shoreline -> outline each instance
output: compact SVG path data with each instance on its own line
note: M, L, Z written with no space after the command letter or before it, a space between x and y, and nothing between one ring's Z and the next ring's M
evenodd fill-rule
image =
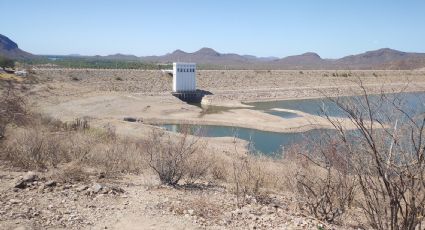
M330 98L343 97L362 96L362 94L342 94L344 95L332 96L314 96L296 97L292 97L284 98L286 97L278 98L269 98L271 99L265 98L253 99L240 101L240 103L247 103L266 102L285 101L295 101L300 100L319 99L323 99L328 97ZM400 92L390 92L384 94L389 94L408 93L425 93L425 89L423 90L416 90ZM368 95L378 95L381 93L368 93Z
M351 71L354 75L348 78L332 76L329 71L307 71L301 74L296 71L272 71L268 72L248 71L199 71L197 78L198 88L209 91L213 94L205 96L201 107L185 103L171 95L171 78L158 75L158 71L121 71L117 70L109 71L89 71L67 70L59 71L38 71L37 76L43 82L33 90L33 99L44 112L60 119L70 120L80 117L89 117L100 120L115 121L120 125L124 117L131 117L142 120L147 124L182 124L210 125L245 128L271 132L293 133L302 132L309 130L329 127L329 123L322 117L306 114L299 111L300 117L292 118L284 118L254 109L245 103L314 99L339 96L353 96L362 94L355 82L361 80L369 94L411 92L425 92L425 76L422 72L414 71L401 72L397 71ZM225 109L214 108L214 105ZM116 80L118 75L121 80Z
M253 125L223 122L211 121L192 121L184 120L162 119L153 119L149 120L144 123L152 126L169 125L188 125L211 126L222 127L220 126L231 128L241 128L248 129L265 132L278 133L301 133L317 129L329 129L332 127L325 126L318 124L305 125L296 127L282 128L276 128L274 129L269 127L265 127Z

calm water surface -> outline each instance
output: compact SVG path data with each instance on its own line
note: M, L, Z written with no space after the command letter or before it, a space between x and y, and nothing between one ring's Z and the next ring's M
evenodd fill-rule
M261 152L265 154L269 154L280 153L294 143L301 143L306 140L315 141L319 140L323 130L313 130L301 133L283 133L269 132L252 129L233 127L220 126L198 125L193 125L192 129L201 129L200 133L204 136L213 137L237 137L251 142L252 150ZM344 113L332 101L321 99L304 99L300 100L289 100L264 102L246 103L254 107L250 109L258 110L281 117L285 119L289 119L299 116L291 112L275 111L271 109L278 108L296 110L315 115L322 115L325 110L330 116L339 117L345 117ZM399 105L411 115L421 115L425 113L425 92L418 93L387 94L386 103L395 103ZM362 99L356 96L350 97L342 97L339 99L346 102L350 101L358 106ZM160 125L169 131L180 132L180 126L174 124ZM378 96L370 96L370 102L374 105L379 106L380 101ZM225 109L219 108L215 109L210 107L208 113L220 112ZM393 108L385 103L381 106L385 112L385 108Z

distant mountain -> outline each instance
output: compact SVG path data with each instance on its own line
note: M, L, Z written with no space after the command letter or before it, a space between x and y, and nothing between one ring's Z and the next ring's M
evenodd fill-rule
M403 69L418 69L425 68L425 53L411 53L385 48L354 55L350 55L339 59L323 59L317 53L309 52L299 55L290 56L282 58L270 57L258 57L251 55L242 55L231 53L221 53L211 48L204 47L195 52L191 53L179 50L160 56L152 56L138 57L134 55L124 54L117 54L105 56L87 56L73 55L67 56L49 55L39 56L28 53L19 49L17 44L5 36L0 35L0 56L4 56L15 59L24 59L40 57L47 58L54 60L66 57L90 59L97 59L127 61L138 61L152 63L191 62L195 62L205 68L224 69L303 69Z
M417 64L421 65L425 60L425 53L409 53L391 49L387 48L377 50L373 51L369 51L361 54L347 56L335 61L336 66L348 66L355 69L370 69L382 67L390 68L397 68L418 67Z
M134 55L122 54L118 54L120 53L112 55L104 56L103 57L103 58L108 59L116 60L129 61L135 61L140 59L140 58Z
M276 60L273 62L273 66L275 66L280 69L320 69L324 68L329 65L327 60L322 59L318 54L312 52L308 52L300 55L290 56L280 59Z
M151 56L141 57L141 61L154 62L162 62L160 63L169 62L173 62L177 61L184 62L195 62L199 64L207 65L224 66L230 66L239 67L266 62L275 59L264 58L260 58L255 56L249 55L242 55L230 53L220 53L210 48L202 48L197 51L192 53L188 53L181 50L177 50L171 53L161 56Z
M3 35L0 34L0 56L2 56L13 59L25 59L34 57L35 56L31 54L20 49L19 49L18 45L7 37Z
M415 69L425 67L425 53L408 53L386 48L354 55L347 56L339 59L323 59L317 53L309 52L299 55L290 56L282 58L268 57L258 57L250 55L241 55L230 53L224 54L216 51L210 48L203 48L195 52L188 53L181 50L177 50L171 53L161 56L148 56L139 58L143 61L157 63L163 63L179 61L184 62L195 62L199 64L205 65L239 69L330 69Z

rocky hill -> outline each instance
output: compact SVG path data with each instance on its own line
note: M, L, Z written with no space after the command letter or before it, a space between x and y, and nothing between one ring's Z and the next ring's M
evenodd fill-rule
M31 54L20 49L19 49L18 45L7 37L3 35L0 34L0 56L2 56L13 59L23 59L32 58L34 55Z

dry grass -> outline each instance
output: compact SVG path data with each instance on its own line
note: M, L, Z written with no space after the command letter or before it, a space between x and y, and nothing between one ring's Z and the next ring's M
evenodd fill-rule
M89 163L92 167L96 167L100 169L104 173L113 175L119 173L133 173L137 174L145 171L148 167L143 156L139 147L136 142L125 139L113 139L108 141L101 144L96 145L89 155Z
M38 127L30 129L17 128L11 131L8 138L4 144L4 149L5 153L3 157L11 161L16 166L28 169L44 169L48 167L55 167L67 158L65 150L61 145L61 136L47 132L41 128Z
M22 82L23 81L22 77L19 77L13 74L4 73L0 73L0 80L10 80L18 82Z
M26 102L22 96L20 96L19 92L16 88L12 81L7 81L5 82L0 82L1 92L0 90L1 95L0 106L0 141L5 135L6 127L12 124L23 125L26 121L26 117L28 112L26 108Z

